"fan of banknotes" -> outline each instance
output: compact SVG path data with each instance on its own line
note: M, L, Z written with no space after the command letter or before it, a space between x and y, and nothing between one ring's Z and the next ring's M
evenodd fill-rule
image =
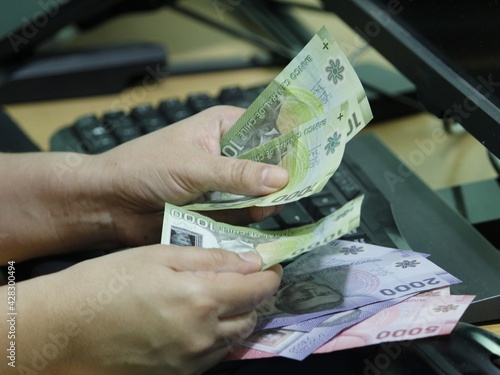
M371 120L372 114L363 88L353 68L327 29L323 27L249 107L221 141L221 149L224 156L281 165L289 171L290 181L284 189L264 197L249 197L217 192L208 193L204 202L182 207L166 204L161 243L166 244L219 248L235 252L258 252L263 260L263 269L287 261L279 291L258 310L258 323L253 335L231 350L227 360L281 356L301 360L313 353L344 349L388 341L412 339L450 333L474 296L451 296L448 287L461 281L430 261L427 254L339 240L342 236L359 227L363 196L358 196L318 222L300 227L276 231L267 231L229 225L212 220L196 211L276 205L292 202L321 191L340 164L346 143Z
M302 255L285 267L279 291L258 310L258 325L253 335L230 350L227 360L262 358L278 356L301 360L313 353L321 353L393 341L410 340L450 333L475 296L468 295L450 295L449 286L461 281L430 261L427 254L341 240L337 240Z

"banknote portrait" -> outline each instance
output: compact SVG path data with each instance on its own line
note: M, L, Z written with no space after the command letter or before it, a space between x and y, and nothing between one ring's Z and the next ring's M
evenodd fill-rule
M276 292L274 301L276 309L289 314L303 314L332 309L343 303L344 299L340 291L336 290L333 286L319 282L312 275L298 280L294 280L286 284Z
M198 233L190 231L185 229L172 226L170 234L171 239L169 243L180 246L202 246L202 235Z

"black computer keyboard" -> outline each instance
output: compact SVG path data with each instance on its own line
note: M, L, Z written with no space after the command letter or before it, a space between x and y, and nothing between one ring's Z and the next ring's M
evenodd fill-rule
M206 93L197 93L190 95L187 99L182 101L177 98L168 98L162 101L155 107L150 104L141 104L132 109L127 113L121 110L111 110L106 112L100 117L93 115L86 115L79 118L70 126L60 131L51 138L51 151L75 151L93 154L100 153L145 134L147 134L181 120L210 107L217 105L232 105L246 108L262 92L265 86L258 86L244 89L234 86L221 90L218 96L213 96Z
M431 253L431 260L464 282L451 287L453 294L473 294L477 297L461 319L466 322L477 323L500 319L500 253L466 221L452 210L379 141L372 135L358 135L347 144L341 165L321 192L289 204L276 216L253 226L264 229L282 229L314 222L330 213L359 194L365 194L362 206L360 227L342 239ZM51 151L74 151L94 154L103 152L145 134L150 133L183 119L214 105L223 104L246 107L264 90L263 86L244 89L236 87L225 88L217 95L196 93L183 100L168 97L157 105L141 104L127 112L116 110L106 112L101 116L89 115L78 118L74 123L58 131L51 139Z

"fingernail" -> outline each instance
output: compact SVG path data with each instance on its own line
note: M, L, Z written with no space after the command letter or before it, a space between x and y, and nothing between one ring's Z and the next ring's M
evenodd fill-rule
M245 261L252 263L254 263L260 265L262 264L262 259L260 255L256 252L253 252L252 251L248 252L238 253L239 257Z
M272 188L281 188L285 186L288 180L288 172L283 168L275 166L268 166L262 173L262 183L266 186Z

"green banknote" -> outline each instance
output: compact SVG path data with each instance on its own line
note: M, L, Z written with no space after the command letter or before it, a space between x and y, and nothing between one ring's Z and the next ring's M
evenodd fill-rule
M231 157L237 157L277 137L290 131L296 127L317 117L325 114L350 98L354 98L359 107L359 111L347 114L349 127L347 133L348 140L354 136L363 126L371 120L372 115L366 95L357 75L337 43L324 26L258 97L248 108L242 116L230 130L221 140L221 148L222 154Z
M348 138L349 127L348 114L359 114L359 108L355 98L351 98L324 114L320 115L273 139L242 154L238 158L279 165L288 170L290 178L288 185L278 192L263 197L249 197L218 192L206 193L206 202L195 204L184 207L193 210L211 210L240 208L252 206L269 206L288 203L306 197L322 190L324 186L337 169L342 159L346 142Z
M287 186L279 192L263 197L250 197L220 192L210 192L205 194L205 201L185 207L196 211L247 207L252 206L269 206L291 202L308 196L321 190L338 167L343 155L345 144L371 120L372 114L365 93L357 76L349 62L327 29L323 27L283 71L273 81L250 106L232 128L221 140L221 150L223 155L283 166L289 171L290 180Z
M266 231L245 227L240 227L218 222L200 214L166 203L165 209L161 243L183 246L194 246L208 248L220 248L238 253L245 252L256 252L260 254L263 260L263 269L293 258L299 255L335 240L358 227L360 222L360 213L363 196L359 196L316 223L294 228L277 231Z

